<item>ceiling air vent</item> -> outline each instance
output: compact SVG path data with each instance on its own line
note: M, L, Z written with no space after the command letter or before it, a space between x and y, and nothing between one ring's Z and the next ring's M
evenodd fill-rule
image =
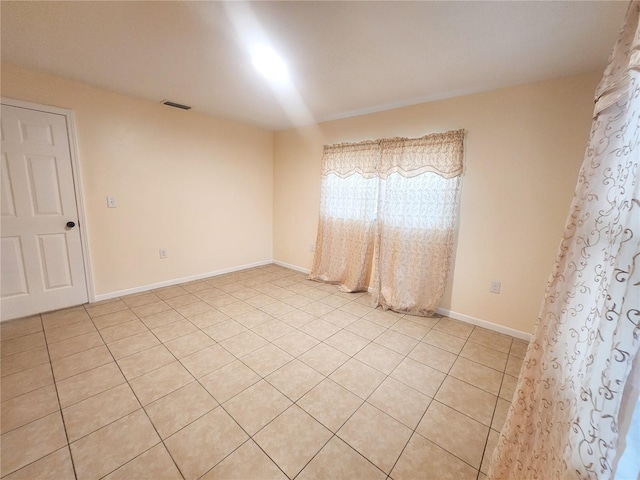
M161 103L168 106L177 108L185 110L190 110L192 107L185 105L166 100L162 100Z

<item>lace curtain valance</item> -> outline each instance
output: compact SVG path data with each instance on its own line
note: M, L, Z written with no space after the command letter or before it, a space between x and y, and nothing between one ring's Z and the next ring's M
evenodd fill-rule
M395 138L354 143L347 143L325 146L322 165L322 177L332 174L342 178L358 173L366 178L386 178L394 172L408 178L414 177L430 171L448 179L461 175L463 170L463 146L464 130L445 132L432 134L417 138Z
M378 141L364 141L356 143L345 143L325 146L323 155L322 166L322 177L325 178L330 174L334 174L341 178L345 178L355 173L361 174L364 178L375 178L380 157L380 145Z
M381 158L378 172L380 177L384 178L393 173L398 173L406 178L414 177L430 171L448 179L461 175L463 170L463 146L464 130L444 132L411 139L407 138L397 138L381 140Z

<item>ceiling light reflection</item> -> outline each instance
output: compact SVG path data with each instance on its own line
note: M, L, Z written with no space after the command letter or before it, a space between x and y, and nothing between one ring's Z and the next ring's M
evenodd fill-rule
M255 15L250 2L232 1L223 3L229 19L236 29L240 42L248 53L255 68L265 77L279 104L294 125L313 125L315 121L293 81L287 65L274 49L267 33L262 26Z
M280 83L287 81L289 77L287 66L282 58L272 49L268 47L260 46L262 47L255 48L252 54L252 62L255 68L264 76L269 80Z

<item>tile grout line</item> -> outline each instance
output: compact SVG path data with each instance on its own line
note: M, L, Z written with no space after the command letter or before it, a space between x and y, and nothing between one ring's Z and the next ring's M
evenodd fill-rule
M192 292L189 290L184 289L186 292L170 297L165 298L157 297L170 308L166 311L172 310L176 312L180 315L181 319L178 319L174 322L169 322L166 324L159 325L157 328L177 322L183 320L187 321L197 329L193 332L192 332L169 339L167 343L176 340L192 333L199 332L205 334L207 337L212 339L214 343L213 345L218 345L231 355L235 359L231 363L237 360L242 364L258 375L259 379L258 381L238 392L234 394L234 396L224 401L226 402L230 400L244 391L262 380L266 382L274 388L287 399L293 402L285 410L279 413L276 417L272 419L259 430L256 434L261 431L273 422L277 418L279 418L282 414L290 409L292 405L296 405L297 407L302 409L302 411L309 415L316 421L324 427L325 426L314 417L299 406L298 402L307 394L325 380L328 379L335 381L329 378L343 365L347 362L353 359L360 361L363 361L355 357L363 350L373 344L386 348L393 352L402 356L402 358L388 374L382 372L376 367L374 367L365 362L362 362L370 368L385 375L384 379L380 382L377 385L367 396L360 405L342 424L338 430L344 426L355 413L366 403L372 406L377 410L395 421L397 421L401 424L407 427L404 423L400 422L396 419L387 413L380 409L374 405L368 403L369 399L387 379L391 378L392 373L396 370L401 363L410 357L411 353L422 343L427 343L422 341L428 333L433 330L440 331L449 335L451 335L449 332L436 329L435 328L438 323L434 324L426 333L422 335L420 339L416 339L415 337L407 336L403 332L392 330L393 326L400 322L404 315L398 317L394 323L390 324L382 324L375 322L371 322L384 328L377 336L370 340L367 338L361 337L368 342L365 345L353 354L346 354L347 359L329 373L325 375L324 373L317 370L311 365L306 362L302 357L308 352L313 349L322 344L334 349L344 355L346 353L325 342L326 340L339 333L343 331L346 331L359 337L361 336L349 330L346 329L354 323L360 320L372 321L363 317L376 310L372 309L364 315L357 314L353 314L349 311L343 309L345 306L357 303L366 307L366 305L362 302L357 301L359 297L337 306L327 303L322 302L322 300L330 296L336 294L329 294L319 298L307 297L303 294L306 292L310 292L314 287L308 288L310 289L291 291L295 293L282 299L275 297L271 297L267 291L267 293L252 287L258 287L264 284L274 285L279 288L286 289L294 285L299 284L306 280L299 281L287 282L280 282L287 284L281 287L272 282L280 280L279 278L273 279L266 281L261 284L256 284L255 279L250 283L254 284L252 286L246 285L243 283L243 278L233 278L229 278L227 283L218 283L211 285L204 280L201 282L206 284L218 289L226 295L233 297L236 301L232 303L241 303L246 305L250 307L256 311L263 313L269 316L271 318L269 320L253 326L249 328L244 324L235 319L244 313L237 314L233 316L226 315L220 308L210 304L205 300L197 296L197 291ZM324 318L322 318L328 314L339 310L355 316L357 318L352 322L343 326L328 322L332 325L333 325L339 328L330 335L322 340L321 340L313 335L309 336L313 338L318 342L315 345L296 355L291 354L287 350L283 350L283 351L292 356L292 358L283 364L279 366L272 372L270 372L265 375L264 376L252 369L243 359L245 357L266 346L271 345L282 350L281 346L275 344L274 342L287 335L288 333L277 337L272 340L253 330L266 322L267 323L274 321L282 322L286 324L293 329L290 333L295 331L300 332L306 335L309 335L306 331L302 330L302 328L310 323L320 320L327 322ZM198 302L202 302L210 306L213 310L221 313L227 316L229 320L232 320L237 323L241 325L245 328L244 332L240 332L235 334L220 341L215 340L198 325L194 324L191 319L187 317L181 312L176 309L183 307L188 307L188 305ZM295 360L297 360L307 367L320 374L323 378L318 383L314 385L295 401L288 397L285 393L280 391L276 386L271 384L267 378L276 371L292 363ZM250 332L255 335L264 340L268 343L257 348L254 348L249 351L245 352L240 356L238 356L229 350L223 345L220 343L241 334L245 332ZM376 342L377 338L388 332L394 332L397 334L405 336L412 339L412 340L416 340L416 344L406 353L399 352L383 344ZM103 345L106 346L113 361L117 366L125 381L134 394L140 406L144 410L148 420L150 421L156 433L160 439L160 443L164 443L155 426L149 417L146 411L146 407L142 405L137 395L131 386L129 379L123 373L118 362L112 354L108 345L104 340L101 331L96 326L96 330L100 336L103 342ZM295 326L281 320L282 317L290 313L294 313L299 312L311 315L313 318L308 322L302 325ZM143 317L139 317L126 302L122 302L128 307L121 311L129 310L135 315L136 319L141 321L146 327L146 332L139 332L144 333L149 332L159 341L159 345L161 345L167 349L173 358L184 368L186 367L182 362L173 352L166 347L166 343L162 341L160 339L154 331L144 322ZM200 377L201 378L197 378L187 369L186 369L193 378L216 402L234 421L248 436L252 441L257 444L253 438L253 436L248 434L241 425L240 426L234 417L229 414L221 403L216 400L210 392L206 389L202 383L200 383L200 379L230 364L225 364ZM276 316L267 312L263 310L263 308L276 302L283 303L292 307L293 309L292 311L287 313ZM401 457L407 445L413 434L417 433L417 428L420 424L425 414L441 387L444 382L444 379L440 384L434 395L429 402L429 404L423 413L415 428L411 429L411 434L395 462L391 468L390 472L391 472ZM175 307L165 301L167 300L179 296L188 294L192 295L199 300L184 304L179 305ZM326 313L321 314L321 316L317 316L316 314L308 312L304 307L314 303L320 303L330 308ZM285 302L286 298L290 298L292 296L304 296L311 301L297 307L292 305ZM58 399L59 410L64 422L64 417L62 414L62 408L60 402L59 395L57 389L57 383L53 374L52 367L52 362L50 358L49 349L48 350L49 345L46 341L46 334L43 327L43 335L45 335L45 345L47 349L47 353L49 357L49 364L54 382ZM260 306L254 305L247 301L259 295L264 295L269 297L273 299L274 301ZM234 291L246 290L247 289L251 289L256 292L260 292L255 295L243 298L236 297L233 295ZM320 448L302 468L296 475L296 476L303 471L306 467L319 453L325 447L327 443L333 439L333 437L338 437L337 433L330 432L332 433L330 438ZM241 288L232 290L228 293L223 290L218 288L218 286L236 283L244 285L247 288ZM499 390L498 395L496 395L496 403L493 410L491 423L493 423L493 419L495 416L497 403L500 398L499 393L501 389L506 373L505 371L506 363L505 366L501 372L501 386ZM214 410L210 410L210 411L189 422L188 424L182 427L177 431L171 434L172 436L176 433L209 413ZM239 446L214 465L212 466L210 470L212 469L225 459L231 455L239 448L247 442L245 441ZM149 403L149 405L185 387L185 384L177 389L162 396L156 399ZM350 448L358 453L361 457L366 459L370 463L375 466L370 460L355 450L347 442L346 444ZM438 370L415 359L410 359L422 365L435 370L435 371L439 371ZM466 337L464 345L471 341L473 343L470 339L472 333L476 328L475 326L471 333ZM149 450L144 451L137 456L116 468L116 469L121 467L125 465L144 453ZM272 459L268 455L262 448L258 445L261 450L267 455L280 470L282 470L278 464ZM153 369L135 378L146 374L166 366L167 365L163 365ZM68 435L66 431L66 425L63 423L65 429L65 433L67 440L67 447L70 447ZM210 347L204 347L188 354L191 355ZM126 358L132 355L139 353L148 349L147 348L126 356L119 359ZM169 452L165 445L164 447L169 453L174 463L178 469L180 471L170 451ZM511 355L511 347L508 352L500 352L502 353L506 353L507 361ZM98 318L103 315L99 315L95 317L89 316L95 328L94 318ZM133 334L114 341L111 343L128 338L138 334ZM222 322L227 321L226 319L221 322L217 322L214 324L208 325L203 328L208 328ZM442 372L445 374L445 380L448 376L452 376L447 372L451 372L451 366L446 373ZM468 360L482 366L486 367L486 365L474 361L476 360L466 359ZM454 364L459 358L464 358L466 357L461 357L460 352L456 356L456 360L454 360ZM114 302L119 301L123 301L121 297L111 300ZM296 274L292 274L280 277L283 279L287 277L292 277ZM485 391L487 391L482 388L476 386L472 384L467 384ZM413 390L415 390L414 388L401 382L404 385ZM478 344L484 347L492 349L493 348L482 344ZM488 436L485 440L485 450L488 440ZM59 341L66 340L70 338L74 338L74 336L63 339ZM110 422L110 423L100 428L104 428L114 422ZM75 465L72 458L72 463L74 467L74 474L75 472ZM115 324L103 328L108 328L111 326L115 326L120 324ZM441 348L434 345L428 344L435 348ZM166 287L169 288L180 287L180 285L170 287ZM491 429L491 425L488 426L489 434ZM477 470L479 476L481 466ZM41 325L43 322L42 316L40 318ZM112 313L117 313L117 311L104 314L105 315ZM463 380L457 379L465 383L468 383ZM141 293L136 295L142 295L147 293ZM59 328L63 328L67 326L67 325L59 327ZM190 381L187 385L188 385L194 382ZM187 282L190 283L200 283L198 282ZM341 388L346 388L340 384ZM510 344L513 345L513 339ZM484 451L482 457L484 460ZM321 283L318 287L323 286ZM79 334L75 336L83 335L84 334ZM459 412L460 413L466 416L466 414ZM157 444L150 448L154 448ZM346 390L350 392L349 388ZM469 417L476 421L476 420L471 417ZM270 276L267 273L266 276ZM222 305L223 308L226 305ZM99 368L99 366L93 368ZM358 397L361 399L363 397ZM93 369L89 369L89 371ZM214 407L214 409L218 407ZM420 322L413 322L416 323Z
M296 402L294 402L281 412L263 426L256 432L252 435L247 431L246 431L244 427L238 423L238 422L226 409L223 404L223 403L218 402L219 406L236 424L248 437L248 439L237 447L218 462L216 464L212 465L210 469L202 475L205 475L212 470L218 465L224 461L224 460L230 456L236 451L243 445L249 441L252 441L273 463L287 478L291 478L286 474L282 468L265 450L261 447L259 443L254 440L254 436L264 429L279 417L285 412L290 409L293 405L297 406ZM239 392L238 392L232 397L224 401L224 404L242 393L252 386L264 380L265 381L270 385L277 390L277 388L272 385L266 380L266 376L262 376L260 373L256 372L251 367L241 360L242 357L237 357L231 352L227 350L221 345L222 348L229 353L235 357L237 361L239 361L248 368L250 369L260 377L260 380L245 388ZM282 366L286 365L294 361L298 357L293 357L293 358L280 367L278 368L282 368ZM246 353L243 357L252 353L262 347L258 347L258 348ZM213 371L206 374L205 376L218 370L221 368L224 368L224 366L221 367ZM290 399L282 392L278 390L281 394L285 396L289 401ZM273 344L272 342L267 339L263 337L260 337L266 339L268 343L269 344ZM320 449L319 451L329 442L327 441ZM238 335L245 332L241 332L237 334L235 335ZM229 338L233 338L233 336L223 340L223 341L228 339ZM252 329L248 329L247 331L252 331ZM191 422L187 425L189 425L194 422ZM274 372L270 372L269 375L272 373ZM206 390L204 386L202 387ZM230 317L228 318L232 318L234 317ZM186 425L185 427L182 428L186 428ZM299 405L298 408L300 408ZM260 334L255 334L258 335ZM220 343L219 341L218 344ZM176 433L172 434L173 435Z
M360 360L356 358L356 355L365 348L372 343L374 343L377 338L381 335L390 330L392 326L396 324L403 318L404 318L404 314L403 316L399 317L398 318L394 323L384 328L386 329L373 339L372 340L366 339L364 340L368 340L369 343L353 355L351 355L349 359L354 359L360 361ZM381 372L374 367L372 367L366 363L364 364L372 368L373 368L377 371L386 375L385 378L374 390L363 402L364 405L364 403L368 403L367 401L370 396L376 391L380 384L382 384L388 377L389 379L391 374L394 370L395 372L395 368L388 374L383 373L385 372ZM287 362L283 365L279 367L276 371L281 368L287 365L297 359L305 353L313 348L316 348L314 347L316 346L312 347L306 351L297 356L294 356L294 358ZM409 354L417 347L424 337L428 332L426 332L425 335L422 336L422 339L418 340L418 344L408 353L404 356L403 361L405 358L409 358ZM275 388L277 389L277 387L276 387L270 383L267 379L267 376L269 376L272 372L270 374L265 376L264 377L259 374L258 375L262 377L260 378L266 381ZM396 419L388 415L387 413L380 410L374 405L372 405L375 408L380 411L387 416L388 416L394 420L397 421ZM267 424L263 427L261 428L264 428L277 418L284 412L281 412L280 414L273 419ZM346 329L347 326L341 328L333 334L332 335L336 334L343 330L347 330ZM255 351L263 347L258 347L258 348L251 351L244 355L242 356L244 356L248 355L254 351ZM292 327L295 328L299 331L306 334L306 332L302 331L301 328L297 327ZM250 328L246 331L250 331L253 333L255 333L252 328ZM237 359L243 363L240 356L235 358ZM229 338L232 338L235 336L240 335L240 333L244 333L245 332L241 332ZM417 426L416 427L416 428L412 430L412 434L416 432ZM337 307L330 311L333 311L338 309L342 307ZM359 319L363 319L366 315L358 317ZM429 329L429 331L433 330L437 323L434 326ZM273 342L265 338L268 342L273 344ZM315 320L311 320L311 321L306 323L305 325L314 321ZM320 339L319 344L324 342L325 341L321 340ZM324 379L329 378L329 375L326 375ZM314 317L317 319L322 319L322 317ZM343 425L350 419L348 419L341 425ZM283 393L285 392L279 392L282 394L286 396L287 395ZM355 414L357 412L354 412L349 418ZM341 305L343 306L351 302L346 302L348 303ZM235 356L236 355L229 351L229 353L230 353ZM245 364L247 367L251 368L250 366ZM334 371L338 369L341 367L337 367ZM293 403L297 405L297 401L296 401ZM414 389L413 388L407 385L407 387ZM229 318L235 319L235 317L231 317ZM289 409L291 407L288 407L285 411ZM302 310L303 312L308 313L310 312L304 312L306 311ZM233 296L233 292L231 292L232 297ZM297 310L301 310L302 309L297 308ZM303 359L302 362L306 364ZM222 341L229 339L228 338L223 340ZM309 413L304 410L304 409L302 410L306 412L307 413ZM333 435L337 436L337 434L333 434ZM471 467L475 469L474 467L470 465ZM313 368L314 367L308 366L311 368ZM311 389L315 388L316 385ZM469 336L471 335L471 331L469 335ZM465 340L465 344L466 342L468 340ZM448 373L447 373L444 375L448 375ZM465 460L460 459L460 460L464 461ZM355 301L355 299L352 301L352 302ZM358 320L355 320L353 323ZM321 372L317 372L320 373L323 375ZM238 301L242 301L244 300L240 300ZM261 311L259 308L257 309ZM327 314L329 313L331 312L327 312ZM432 368L434 367L430 367L428 368ZM319 382L320 384L323 380L320 382ZM250 388L250 385L249 387L246 388ZM238 394L241 393L240 391ZM432 400L430 401L433 401L433 397ZM229 401L230 399L226 400ZM376 311L374 310L373 310L371 311ZM371 323L376 323L374 322L373 322ZM379 324L378 324L376 325L381 325ZM352 332L351 332L349 333L354 333ZM445 332L444 332L442 333L447 333ZM223 346L222 346L223 348L225 347ZM459 355L456 356L459 357ZM409 440L411 438L410 436ZM317 451L316 455L318 453ZM458 457L457 457L455 458L460 458ZM425 412L426 414L426 409ZM419 426L419 421L418 424ZM408 440L407 443L408 445ZM403 450L404 452L404 447ZM399 459L399 456L398 459L396 461ZM395 462L394 465L395 467ZM249 298L251 298L250 296ZM304 326L303 324L302 326ZM348 329L347 331L349 331ZM257 335L259 335L258 333ZM262 338L264 338L263 336ZM329 338L328 336L327 338ZM326 343L325 345L327 345ZM385 348L387 348L386 346ZM436 348L438 348L437 346ZM402 363L401 361L400 363ZM420 361L419 363L421 363ZM258 373L257 371L256 373ZM291 400L290 398L289 400ZM372 404L368 404L370 405ZM475 420L474 418L473 420ZM339 436L338 438L340 438ZM451 453L450 451L449 453ZM474 328L475 330L475 327ZM316 339L317 341L317 338ZM397 369L397 366L396 367ZM314 370L315 372L315 369ZM434 396L435 398L435 395ZM424 414L423 415L424 417ZM317 419L316 420L317 422ZM406 448L406 445L405 446ZM377 469L377 466L376 467Z
M447 377L450 376L451 366L445 374L445 377L438 387L431 400L428 407L426 408L417 424L415 428L413 429L412 434L402 450L400 454L396 460L389 473L390 477L391 473L397 464L409 443L413 435L416 434L422 436L417 430L420 424L424 418L429 408L434 401L438 401L435 398L442 387L442 386ZM427 438L427 440L441 448L471 467L472 468L477 471L476 477L478 477L480 472L481 464L482 466L482 461L484 458L484 449L486 448L486 444L491 428L491 426L489 425L487 434L487 438L485 440L485 447L483 447L483 455L481 456L480 465L477 469L464 460L454 453L449 451L449 450ZM474 327L466 338L465 341L458 354L456 354L456 359L453 363L452 366L453 366L459 357L461 359L460 355L465 345L470 341L469 339L471 336L476 327ZM406 355L405 359L410 358L409 356L411 352L416 349L419 344ZM498 396L496 396L496 404L493 409L492 418L495 413L495 409L497 405L497 400ZM477 420L471 417L470 417L462 412L457 412L468 417L477 422ZM454 411L458 411L457 410L450 406L446 405L447 407L453 409ZM430 330L430 331L434 329L437 324L435 325ZM423 335L423 340L426 335L426 333L424 337ZM420 342L422 341L421 339ZM432 368L434 367L429 367ZM502 379L501 382L502 384Z
M378 336L371 340L369 340L369 343L353 355L350 356L350 359L355 359L355 355L361 351L369 345L374 342L376 338L377 338L385 332L389 330L393 325L389 325L391 326L385 328L385 330L378 335ZM368 398L370 398L372 394L376 391L378 387L376 387L373 392L371 392L367 398L363 401L363 405L365 403L367 403ZM388 378L389 378L391 374L395 369L395 367L393 371L388 374L386 374L385 380L382 381L378 386L382 383ZM413 348L410 352L405 355L403 359L404 361L404 358L408 358L409 353L412 351L413 351ZM321 451L324 446L323 446L312 458L316 458L314 457ZM362 407L360 407L348 418L350 418ZM331 438L333 438L333 436L337 436L337 434L335 433L333 433ZM347 423L349 419L347 419L342 425L346 424ZM385 412L380 412L384 414L387 416L390 416ZM401 451L400 455L396 461L396 464L402 453ZM393 470L393 465L392 467L388 475L389 475L392 470ZM411 437L411 435L407 441L407 445ZM340 330L342 330L346 329L346 327L344 327ZM329 378L329 375L328 375L324 378ZM379 409L376 408L378 407L372 406L375 408L380 411ZM412 435L415 431L415 428L412 432ZM294 402L297 406L297 402L298 401ZM304 469L304 466L303 468L301 471L305 470ZM363 316L362 316L358 318L363 318ZM322 340L321 343L324 343ZM392 418L394 421L393 417L389 417ZM266 426L262 428L266 428ZM406 445L405 443L405 447L406 449ZM309 460L308 464L311 460ZM397 323L396 321L394 324ZM424 337L425 336L421 337L424 338ZM374 367L373 367L374 369L376 368ZM398 321L400 320L399 318ZM334 332L337 333L339 332ZM385 372L380 372L383 373ZM418 424L419 426L419 421ZM394 465L395 467L395 462ZM353 333L352 331L351 333ZM411 388L410 386L409 388ZM340 438L339 436L338 438ZM351 446L350 448L352 448ZM364 458L366 458L365 456ZM366 363L365 364L366 366ZM397 366L396 367L397 369ZM337 368L336 369L337 371ZM303 410L304 412L304 409ZM426 410L425 411L426 413ZM317 422L317 419L316 420ZM325 444L326 446L326 443ZM403 449L404 451L404 448ZM358 453L359 455L359 452ZM370 460L369 461L370 463ZM306 468L306 465L305 466ZM377 466L376 467L377 469Z
M69 453L69 459L70 459L74 475L77 480L78 477L76 467L71 450L71 445L69 440L69 436L67 430L65 418L62 410L62 406L58 389L58 383L56 380L55 375L53 369L53 362L50 356L49 349L49 343L47 342L46 331L44 325L44 321L41 314L41 319L44 337L45 337L45 345L47 350L47 354L49 358L49 364L51 371L52 378L54 387L56 392L56 396L59 408L59 414L61 418L63 426L66 442L66 447Z
M297 356L293 356L288 352L284 351L293 357L288 361L284 364L279 367L275 370L264 376L254 370L248 365L242 361L242 358L256 351L262 347L258 347L258 348L246 353L246 354L241 357L237 357L236 355L229 351L222 345L220 346L227 351L236 358L237 361L239 361L248 368L250 369L260 377L260 380L248 386L242 390L238 392L232 397L226 400L225 403L231 400L245 391L252 386L264 380L265 381L274 388L281 394L290 401L292 401L291 405L290 405L284 410L277 415L263 426L256 432L252 435L247 432L242 425L240 425L236 419L227 411L223 404L218 402L220 407L226 412L229 417L233 419L236 424L242 429L249 438L217 463L210 468L205 474L213 469L231 455L249 440L253 441L255 445L257 445L265 454L276 466L276 467L280 469L287 478L292 478L287 475L273 458L261 447L259 443L254 440L254 436L258 434L258 433L266 428L273 422L288 410L294 405L301 409L304 412L309 415L308 413L297 404L297 401L293 401L283 392L279 390L265 378L281 368L291 363L296 360L302 355L312 349L309 349ZM326 429L332 433L332 435L322 446L316 453L305 465L296 475L296 476L300 474L308 464L324 447L336 434L330 431L332 430ZM247 331L250 331L264 339L270 344L274 345L279 348L279 347L269 340L252 331L254 329L247 329ZM227 340L228 338L232 338L237 335L245 332L241 332L221 341ZM297 330L300 331L297 327L292 327L294 326L288 325ZM224 368L224 366L217 369L213 371L219 370L220 368ZM318 421L314 417L310 415L316 421ZM295 310L300 310L295 307L294 306ZM323 343L320 340L318 344ZM311 388L315 388L316 384ZM321 372L317 372L319 373L324 376ZM232 319L235 317L228 317ZM322 424L320 421L319 423L321 426ZM319 382L320 384L324 379ZM325 379L329 377L325 376ZM192 422L187 425L189 425L194 422ZM308 366L312 369L313 367ZM274 316L273 318L277 320ZM263 345L263 347L266 346L267 345ZM259 307L258 310L263 311L259 309ZM325 429L326 427L323 425ZM316 348L315 347L310 348ZM283 335L284 336L287 334ZM214 372L209 372L212 373Z
M415 427L412 429L408 427L411 431L409 436L403 447L400 451L397 457L391 466L388 473L384 472L388 478L392 478L391 475L395 467L402 456L413 435L417 433L417 429L425 414L431 404L434 400L437 391L436 391L430 401L425 410L421 416L419 421L417 422ZM404 424L387 413L379 409L374 405L367 402L368 400L379 387L386 379L391 378L392 373L398 368L401 363L408 358L411 352L417 348L428 332L426 332L414 347L404 356L403 360L399 362L380 384L376 388L373 392L370 393L364 403L367 403L385 415L395 420L404 425ZM407 385L399 380L395 380L414 390L411 386ZM358 411L360 407L351 416L347 421ZM401 320L399 319L399 320L393 324L395 325ZM375 338L377 338L385 332L383 332ZM385 331L390 330L391 326L386 330ZM428 330L430 331L434 328L432 327ZM374 342L375 339L370 342ZM342 425L346 424L346 422ZM433 367L428 367L431 368ZM418 392L421 393L423 392Z
M248 433L237 421L224 407L222 403L218 402L212 394L207 390L205 386L201 384L200 379L198 378L189 371L179 358L175 356L172 352L170 352L183 367L184 368L193 376L194 380L194 382L197 382L207 393L210 396L218 403L218 406L213 409L194 419L176 431L171 434L168 438L176 434L203 417L211 412L217 408L220 407L235 423L248 437L247 439L221 459L208 470L202 475L204 475L214 468L232 454L239 449L239 448L250 440L254 442L272 461L276 466L278 468L282 471L281 467L272 459L262 449L259 444L253 440L253 436ZM177 464L177 463L173 457L170 450L168 449L164 443L165 440L160 436L159 431L158 433L156 429L156 432L161 440L167 451L172 459L172 460L178 469L178 470L183 476L184 478L184 475ZM224 346L220 345L220 342L216 342L218 341L211 339L216 343L213 345L218 345L239 361L241 360L237 357L231 352L224 348ZM192 324L200 331L206 335L207 335L201 328L194 324L187 318L184 318ZM175 392L176 390L173 391L157 399L156 399L152 402L150 404L163 398ZM226 364L212 371L201 377L202 378L207 375L222 368L229 364ZM155 430L155 426L151 420L151 419L148 420L151 422ZM164 342L163 342L158 338L162 345L164 345ZM146 414L146 408L143 406L142 408L144 409ZM234 397L241 393L242 392L238 392ZM196 351L197 352L193 352L187 356L198 352ZM263 427L264 429L268 424ZM248 329L249 332L252 329ZM203 349L199 350L198 351L204 350L204 348ZM192 381L188 384L193 383ZM246 367L250 368L248 365ZM265 379L261 377L261 379L263 379L264 380ZM209 348L210 347L205 347L205 348ZM152 333L155 335L153 331ZM179 338L181 337L177 337L175 338ZM214 308L215 310L215 307L211 307ZM230 400L229 398L227 401ZM243 391L247 389L242 390ZM135 390L134 393L135 395ZM283 473L284 475L284 470Z
M114 362L132 393L136 399L140 407L148 421L156 433L157 437L160 441L152 446L146 450L140 453L126 462L118 466L110 472L106 473L103 477L109 475L130 462L139 457L153 448L160 444L162 444L180 474L184 479L185 477L176 462L171 453L164 443L164 441L158 431L155 425L149 416L145 408L140 399L131 385L129 380L122 370L117 360L112 356L110 349L109 352L112 357ZM131 412L117 419L116 419L86 435L87 436L92 434L109 426L134 412ZM96 328L104 343L104 339L100 330ZM136 317L141 321L137 314L133 312ZM164 344L156 337L162 346ZM108 349L107 343L105 341L105 345ZM92 322L93 324L93 320L90 316ZM173 355L170 351L169 354ZM94 325L95 327L95 322ZM158 367L161 368L163 367ZM139 377L134 377L137 378ZM76 402L79 403L81 402Z

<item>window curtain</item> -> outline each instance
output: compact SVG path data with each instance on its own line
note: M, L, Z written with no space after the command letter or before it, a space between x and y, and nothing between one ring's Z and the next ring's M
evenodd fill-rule
M456 227L460 185L463 168L463 131L454 131L441 134L434 134L415 139L398 138L381 141L381 159L378 171L380 182L376 231L376 251L373 296L374 303L388 309L420 316L431 316L437 308L444 292L448 279Z
M411 139L403 138L326 146L323 154L322 173L321 207L315 258L309 278L339 284L344 291L364 290L371 257L375 249L375 275L373 283L373 297L375 304L384 308L420 315L431 315L437 307L447 282L451 257L463 160L463 130Z
M313 264L309 279L337 284L342 291L351 292L366 290L366 280L369 262L373 252L373 247L378 181L376 174L376 167L379 162L380 152L378 142L369 141L353 144L341 144L324 147L322 166L321 201L316 247Z
M640 425L630 426L633 408L637 403L640 370L638 363L640 340L640 58L639 2L632 2L628 10L624 28L612 54L603 79L596 92L596 108L589 142L555 266L546 290L537 327L527 352L509 411L494 454L489 474L490 479L613 478L626 432L640 429ZM636 453L633 457L634 473L625 472L625 478L639 478L640 459Z

